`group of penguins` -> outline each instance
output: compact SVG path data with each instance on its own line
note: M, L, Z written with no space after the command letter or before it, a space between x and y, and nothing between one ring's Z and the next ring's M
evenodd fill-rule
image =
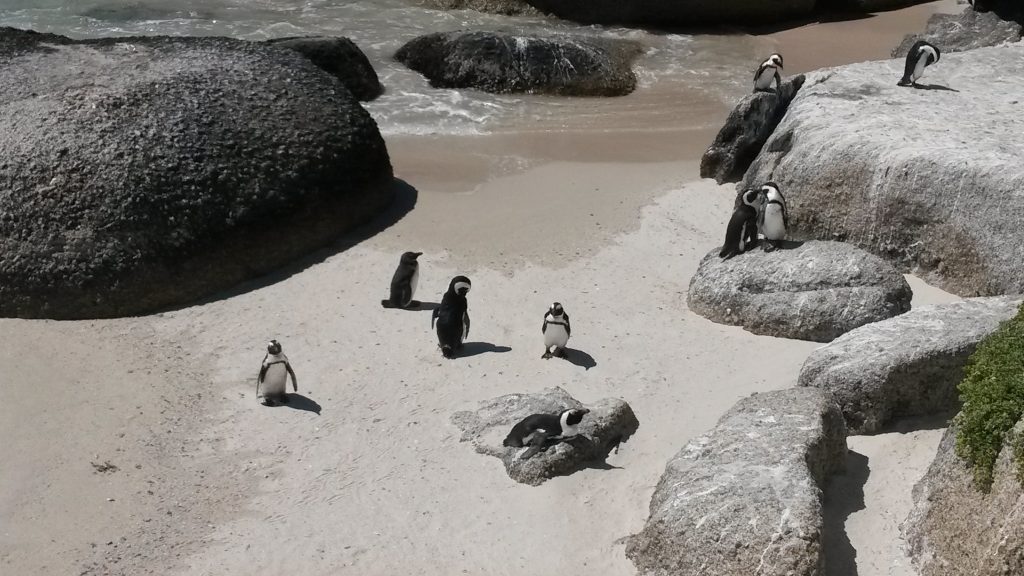
M726 239L719 256L727 259L755 247L763 239L763 250L775 250L785 238L788 226L788 216L785 200L779 186L772 181L758 187L745 189L738 194L732 216L727 227ZM505 447L528 448L519 454L519 458L527 458L560 442L570 441L579 434L579 425L589 410L581 408L564 410L557 414L533 414L523 419L514 426L503 442ZM467 295L471 288L469 277L460 275L452 278L439 306L432 311L431 325L436 331L439 349L444 357L450 359L462 350L470 328ZM257 397L263 397L265 406L289 402L286 390L287 380L290 375L294 392L298 391L295 373L277 340L270 340L257 380ZM417 309L422 304L414 299L419 277L419 252L404 252L392 279L389 298L380 302L384 308ZM545 350L542 358L565 357L567 343L571 333L569 317L560 303L554 302L544 316L542 328ZM905 73L898 86L915 86L927 66L939 61L940 50L926 41L917 41L906 56ZM754 91L770 91L773 81L777 92L781 85L782 55L773 54L759 66L754 78Z

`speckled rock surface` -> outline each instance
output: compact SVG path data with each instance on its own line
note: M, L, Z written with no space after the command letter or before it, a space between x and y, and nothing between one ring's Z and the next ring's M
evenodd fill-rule
M382 94L384 90L374 69L366 56L352 40L342 37L312 37L293 37L268 40L268 44L295 50L307 58L315 65L337 78L361 101L373 100Z

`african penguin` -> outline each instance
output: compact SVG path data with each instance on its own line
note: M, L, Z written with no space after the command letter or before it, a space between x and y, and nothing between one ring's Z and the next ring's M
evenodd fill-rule
M531 448L522 454L521 458L525 459L538 451L545 449L549 444L567 440L579 434L578 426L585 414L589 413L589 409L565 409L557 415L551 414L534 414L526 417L514 426L503 442L503 446L516 448L530 446Z
M544 336L545 351L541 358L547 359L553 355L561 358L565 358L565 347L571 334L570 319L560 303L554 302L549 308L544 317L542 332Z
M260 370L257 383L257 399L261 396L260 391L262 387L263 405L272 406L279 402L284 403L288 402L286 391L287 376L291 376L294 391L297 392L297 380L293 370L279 343L275 339L268 342L267 351Z
M905 68L904 75L897 85L902 86L916 86L916 80L923 76L925 68L930 65L939 61L940 57L940 52L938 48L931 44L922 40L918 40L911 48L906 57Z
M761 189L765 200L758 224L765 241L763 249L767 251L776 249L781 242L785 240L788 227L788 214L785 200L777 184L769 182L763 185Z
M752 248L757 243L757 228L758 216L763 200L763 195L761 191L753 188L744 190L738 197L737 205L727 226L725 241L719 254L721 258L727 259Z
M778 71L783 69L783 60L780 54L775 53L769 56L765 61L761 63L754 76L754 92L763 91L769 91L773 80L776 85L776 91L778 91L781 85L781 77Z
M384 308L418 308L421 304L413 299L414 294L417 287L419 275L419 264L417 259L423 252L404 252L401 257L399 264L392 279L390 289L390 299L380 301Z
M448 290L443 296L440 306L433 311L432 320L432 327L436 324L436 330L440 349L445 358L453 358L455 351L462 349L463 343L468 336L470 325L466 295L472 286L470 280L464 276L456 276L451 280Z

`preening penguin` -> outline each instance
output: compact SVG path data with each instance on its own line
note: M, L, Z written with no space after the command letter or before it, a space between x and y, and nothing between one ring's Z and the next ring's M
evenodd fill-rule
M736 207L728 224L725 241L719 256L725 260L752 248L757 243L757 233L758 215L763 202L763 194L759 189L745 189L739 196Z
M764 250L769 252L769 247L773 250L777 248L779 243L786 239L788 227L788 213L785 200L777 184L769 182L763 185L761 189L765 202L760 216L759 227L765 239Z
M284 354L281 345L275 340L271 340L267 347L267 353L264 359L258 376L257 387L257 399L261 396L260 391L262 387L263 405L272 406L279 402L284 403L288 402L286 391L287 376L291 376L294 391L297 392L297 380L294 372L287 358Z
M439 307L432 312L432 327L436 324L436 330L440 349L445 358L453 358L455 351L462 349L463 343L468 336L470 324L466 295L472 286L470 280L464 276L457 276L452 279Z
M925 68L930 65L939 61L941 55L939 49L933 45L923 40L918 40L911 48L908 53L906 58L904 75L897 85L902 86L916 86L916 82L924 73Z
M776 91L778 91L781 85L781 78L779 71L783 69L783 57L776 53L769 56L765 61L761 63L754 76L754 92L769 90L773 81L776 83Z
M557 415L551 414L535 414L528 416L515 425L504 440L503 445L507 447L519 447L530 446L535 448L529 455L545 448L548 443L556 443L578 435L578 427L584 415L589 413L589 409L566 409ZM522 458L529 458L525 453Z
M545 351L541 358L547 359L553 355L561 358L565 356L565 347L571 334L570 320L560 303L554 302L549 308L545 316L541 331L544 335Z
M406 252L401 255L400 261L391 282L389 299L380 301L384 308L418 308L420 303L413 299L418 282L419 274L419 264L417 259L423 252Z

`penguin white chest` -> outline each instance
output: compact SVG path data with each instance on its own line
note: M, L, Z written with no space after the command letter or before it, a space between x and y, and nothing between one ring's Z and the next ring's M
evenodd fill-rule
M768 204L764 209L764 213L763 226L761 231L765 238L769 240L784 240L786 236L786 229L783 214L783 210L781 206L776 204Z
M912 80L915 81L923 76L925 69L927 65L928 54L923 52L918 56L916 65L913 73Z
M410 281L410 300L413 299L417 288L419 276L419 269L417 265Z
M544 332L544 342L546 347L557 346L561 348L566 346L569 336L563 324L554 323L549 321Z
M284 362L277 362L268 365L267 370L260 388L263 395L277 395L284 394L286 390L287 369Z

